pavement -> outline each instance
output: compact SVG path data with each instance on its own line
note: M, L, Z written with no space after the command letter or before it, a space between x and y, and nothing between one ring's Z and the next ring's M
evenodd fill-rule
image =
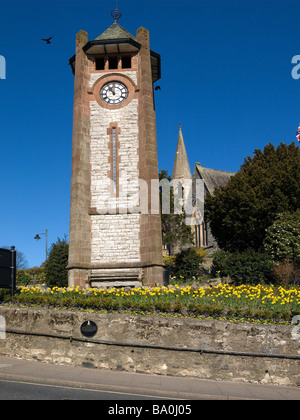
M232 400L300 400L300 387L294 387L222 381L204 380L198 378L166 376L125 372L121 371L110 371L100 369L49 364L43 362L4 357L0 357L0 380L21 381L34 383L76 387L80 388L104 390L114 392L120 392L126 400L126 393L149 397L169 399L184 399L195 400L199 399Z

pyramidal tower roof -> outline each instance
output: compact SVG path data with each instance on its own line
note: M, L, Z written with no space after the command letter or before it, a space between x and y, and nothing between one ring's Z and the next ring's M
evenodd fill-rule
M104 40L123 39L132 39L136 41L137 41L136 37L131 34L120 25L119 26L118 20L122 17L122 13L116 8L111 12L111 16L115 19L114 23L105 31L95 39L98 40Z
M192 177L189 164L186 150L184 142L182 133L181 124L179 126L179 131L177 147L175 158L174 166L173 168L172 179L191 179Z
M131 34L120 25L116 22L114 22L111 26L95 39L98 40L117 39L132 39L136 41L136 37Z

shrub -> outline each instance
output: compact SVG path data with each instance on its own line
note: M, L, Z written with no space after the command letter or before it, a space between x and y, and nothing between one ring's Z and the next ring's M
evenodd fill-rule
M6 301L9 300L11 295L10 293L11 292L6 289L0 289L0 304L2 301Z
M174 275L174 268L176 259L176 255L172 255L172 256L163 257L163 262L165 266L169 271L170 275Z
M266 231L266 236L264 244L265 249L271 256L274 261L282 261L289 262L300 261L300 209L293 213L283 213L279 215L275 221Z
M42 267L32 267L34 268L17 270L16 278L17 284L17 285L21 285L26 286L29 284L43 284L45 281L45 277L44 268Z
M171 303L167 301L157 301L155 304L155 309L162 312L167 312L171 311Z
M224 269L236 285L249 284L256 285L260 283L269 282L272 278L272 270L273 264L270 258L267 254L250 250L242 253L234 253L225 258L224 263Z
M179 276L186 280L193 277L197 277L199 275L200 265L203 261L203 257L199 254L195 248L192 247L187 249L180 252L176 257L174 268L174 275Z
M188 306L188 311L193 313L194 314L200 314L204 313L204 305L200 303L190 303Z
M272 271L274 279L277 282L285 285L285 286L292 280L297 277L300 277L300 264L295 262L291 262L283 261L285 262L280 262L276 263L273 267L273 271Z
M120 304L118 300L114 299L112 298L114 297L107 297L103 299L103 308L107 310L116 310L120 309Z
M52 244L50 251L49 256L45 264L45 277L47 286L52 287L56 286L61 287L66 287L68 284L68 274L67 270L68 258L68 244L66 239L60 240L62 239L58 238L57 242Z
M208 251L203 249L204 248L196 247L195 249L197 254L201 257L202 261L208 256Z
M173 307L173 311L177 313L181 313L182 312L184 308L182 302L175 302Z
M213 264L214 270L220 274L220 277L225 277L229 274L226 271L226 262L230 256L231 254L228 252L223 250L219 250L215 252L213 256Z

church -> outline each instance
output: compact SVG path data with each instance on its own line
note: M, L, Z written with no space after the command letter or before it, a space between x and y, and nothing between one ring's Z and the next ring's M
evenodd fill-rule
M172 180L180 180L182 184L183 188L185 188L185 183L188 183L188 180L192 180L192 186L199 180L203 183L203 203L197 202L198 198L194 193L192 201L195 208L198 208L198 212L192 215L190 223L192 231L194 235L194 243L196 247L209 248L215 247L216 243L208 225L204 220L204 214L205 208L204 201L207 194L213 194L216 187L222 186L226 186L231 176L235 174L234 172L223 171L204 167L200 163L196 162L193 174L191 172L185 145L183 137L181 124L180 124L176 151L172 175Z

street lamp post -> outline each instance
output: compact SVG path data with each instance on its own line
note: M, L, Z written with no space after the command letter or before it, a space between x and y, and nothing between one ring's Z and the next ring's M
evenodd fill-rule
M48 233L46 228L45 233L40 233L36 234L36 237L35 235L34 239L39 240L42 238L38 235L45 235L46 243L46 257L45 261L47 261L47 237Z

